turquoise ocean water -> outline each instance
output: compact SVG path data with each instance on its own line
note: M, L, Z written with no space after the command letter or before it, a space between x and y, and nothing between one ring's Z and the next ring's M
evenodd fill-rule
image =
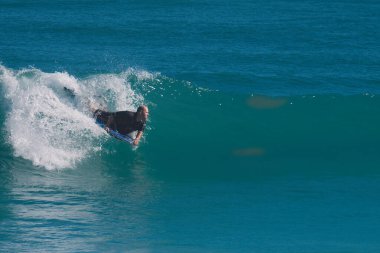
M380 252L380 21L380 2L371 0L293 1L278 0L260 1L167 0L163 1L73 0L0 0L0 252L284 252L327 253ZM95 124L87 107L88 101L111 110L133 110L143 103L150 107L150 118L141 145L135 148L111 138ZM71 97L62 87L74 89L78 96Z

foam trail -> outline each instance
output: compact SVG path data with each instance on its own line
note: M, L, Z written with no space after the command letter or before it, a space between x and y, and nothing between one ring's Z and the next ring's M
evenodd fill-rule
M48 73L32 68L15 71L0 65L0 82L4 87L4 94L10 107L5 124L8 135L8 139L14 150L15 155L31 161L37 166L42 166L49 169L75 168L75 164L94 152L101 150L102 142L107 136L104 131L97 126L91 116L88 106L89 101L103 106L111 110L118 110L135 109L136 104L143 102L143 98L132 90L126 78L127 72L120 74L113 74L95 75L83 80L78 79L64 72ZM74 90L76 97L70 96L64 87Z

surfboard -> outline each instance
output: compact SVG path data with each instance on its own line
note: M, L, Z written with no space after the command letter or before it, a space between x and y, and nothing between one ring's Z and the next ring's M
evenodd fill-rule
M123 135L118 132L111 129L107 130L108 134L117 139L121 141L123 141L133 145L133 141L134 141L131 137L127 135ZM96 119L96 124L105 129L105 123L98 119Z

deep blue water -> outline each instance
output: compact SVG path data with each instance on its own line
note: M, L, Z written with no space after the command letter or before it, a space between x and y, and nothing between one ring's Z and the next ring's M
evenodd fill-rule
M380 252L380 204L378 194L380 190L379 152L380 148L380 3L376 1L233 1L193 0L141 1L1 0L0 5L0 141L0 252L302 252L309 253ZM131 110L143 103L150 107L150 117L142 142L137 149L111 138L95 124L87 107L88 101L106 106L110 110ZM63 86L76 90L76 98L66 93Z

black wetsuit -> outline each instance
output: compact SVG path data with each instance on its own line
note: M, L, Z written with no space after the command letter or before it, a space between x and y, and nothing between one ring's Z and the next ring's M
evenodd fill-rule
M94 114L94 117L98 120L102 121L105 124L109 123L109 128L113 130L117 131L121 134L126 135L132 132L137 131L144 131L145 127L145 122L141 121L137 121L136 116L136 112L125 111L111 112L107 112L100 110L96 110Z

